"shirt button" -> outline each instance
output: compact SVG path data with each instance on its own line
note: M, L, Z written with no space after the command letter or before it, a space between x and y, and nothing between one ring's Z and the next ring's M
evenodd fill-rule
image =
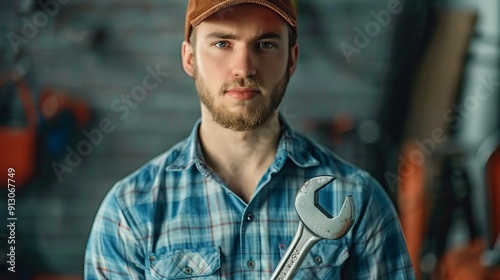
M250 214L247 214L246 219L248 221L253 221L254 219L254 215L252 213L248 213Z
M315 263L320 264L322 263L322 258L320 256L316 256L314 259Z
M253 269L255 268L255 261L251 260L250 259L247 263L248 268Z
M184 269L184 273L188 275L191 275L193 272L192 268L191 268L188 266L187 265Z

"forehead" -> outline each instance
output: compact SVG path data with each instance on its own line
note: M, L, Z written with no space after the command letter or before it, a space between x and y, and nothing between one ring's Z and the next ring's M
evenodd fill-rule
M208 32L217 29L231 33L238 32L247 32L245 33L259 32L263 33L267 32L286 33L288 24L281 16L272 10L264 6L256 4L237 4L229 7L215 13L198 25L197 29L202 32L204 30Z

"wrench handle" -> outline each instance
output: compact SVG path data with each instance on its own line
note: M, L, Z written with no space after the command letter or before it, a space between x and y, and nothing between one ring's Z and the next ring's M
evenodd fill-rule
M300 222L296 233L290 245L282 258L275 269L270 279L273 280L289 280L293 279L311 248L319 241L323 239L323 238L313 234L310 230L306 228L302 222Z

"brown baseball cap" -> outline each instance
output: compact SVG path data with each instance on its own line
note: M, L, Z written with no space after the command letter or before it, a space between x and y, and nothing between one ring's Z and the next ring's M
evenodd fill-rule
M297 27L297 20L294 5L291 0L189 0L186 14L185 33L185 40L188 41L191 34L192 28L198 25L203 21L212 15L224 9L234 5L247 3L258 4L266 7L276 12L286 20L291 27L296 37Z

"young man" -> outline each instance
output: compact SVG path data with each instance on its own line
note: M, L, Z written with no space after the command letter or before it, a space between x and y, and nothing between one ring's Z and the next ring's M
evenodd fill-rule
M175 279L180 278L203 279L268 279L296 232L299 221L294 205L297 190L308 179L321 175L333 175L338 178L321 192L322 207L336 216L346 195L352 195L356 204L354 225L346 236L337 240L322 240L314 246L294 279L413 279L414 275L396 212L382 188L366 173L345 162L329 151L292 130L277 110L297 63L296 17L291 0L190 0L187 11L185 40L182 45L182 62L186 73L194 79L201 103L201 119L194 127L189 137L115 185L103 201L90 234L85 260L85 279Z

